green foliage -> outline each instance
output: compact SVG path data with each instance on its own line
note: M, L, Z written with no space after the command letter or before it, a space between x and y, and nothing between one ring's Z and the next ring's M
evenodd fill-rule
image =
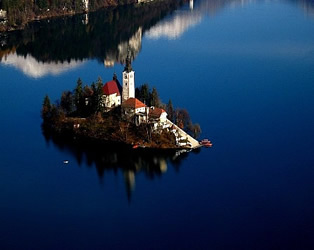
M96 83L92 83L91 88L92 92L91 101L90 112L94 114L98 112L102 112L103 110L102 98L103 96L103 86L102 79L99 77Z
M51 104L49 97L46 95L43 101L41 113L45 125L58 132L71 132L77 135L79 134L84 137L96 139L106 139L111 138L115 140L122 140L123 142L132 143L141 141L155 147L164 148L175 145L175 136L169 131L164 131L161 133L153 133L153 124L149 123L143 123L138 127L128 120L121 119L121 107L117 107L108 112L103 112L103 83L100 76L97 81L90 86L84 85L80 77L77 81L76 88L72 91L64 91L61 96L57 104ZM146 84L137 89L136 93L150 104L156 107L162 107L166 109L170 120L174 120L179 127L186 130L197 138L201 132L200 124L193 124L188 113L185 109L174 109L170 99L167 105L161 103L157 90L153 88L151 93L148 85ZM78 124L81 124L80 129L78 129Z
M67 115L71 114L74 110L74 99L71 91L66 91L62 93L60 104L61 107Z
M152 91L150 91L149 85L146 83L140 86L141 87L136 88L135 93L136 98L143 102L144 103L148 106L151 106L160 107L163 105L160 100L159 95L156 88L153 87Z
M194 124L190 123L188 128L188 132L190 132L194 138L198 138L201 132L201 128L199 124L198 123Z
M41 115L45 123L49 124L49 123L53 124L57 124L61 119L65 115L62 109L57 105L51 104L50 99L48 96L49 95L46 95L43 102L41 113Z
M103 110L102 97L103 99L103 83L101 78L99 76L96 84L96 90L93 95L95 96L96 104L95 102L96 112L102 112Z
M173 122L174 120L174 114L175 116L174 111L173 105L171 100L170 98L166 107L166 111L168 115L167 118L171 121Z
M143 84L143 85L135 89L135 96L144 103L148 106L153 106L166 109L168 119L176 124L180 128L185 130L193 136L198 137L201 132L201 129L199 124L193 124L191 120L190 116L187 110L185 109L176 109L174 108L171 100L168 101L167 105L163 104L160 99L156 88L153 88L151 92L148 84Z
M71 11L80 12L84 10L84 6L83 5L82 0L2 0L0 3L1 8L5 9L8 13L8 17L9 25L19 25L25 23L35 15L46 15L49 9L49 13L59 13L62 11Z
M188 112L186 111L188 110L182 109L177 109L175 112L176 118L175 116L176 120L176 124L182 129L187 128L188 126L191 122L190 116Z
M141 101L147 105L149 106L151 105L150 102L150 94L151 96L149 86L146 82L145 84L144 84L138 88L136 88L135 93L136 97Z
M150 105L152 106L159 107L161 106L161 102L159 96L159 95L155 87L153 87L150 97Z
M37 6L41 9L47 9L49 4L50 3L46 0L37 0L36 2Z
M41 117L45 120L47 120L51 118L51 113L52 107L49 96L47 95L46 95L43 102L41 113Z
M85 102L83 95L83 83L81 79L79 78L77 82L76 88L74 90L74 103L76 110L76 111L79 116L83 115L83 113Z

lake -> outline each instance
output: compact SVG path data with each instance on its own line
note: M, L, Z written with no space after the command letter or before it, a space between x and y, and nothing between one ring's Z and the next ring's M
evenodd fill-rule
M140 6L112 8L84 15L46 20L29 24L25 30L0 35L0 115L0 249L314 249L314 217L314 2L309 0L248 1L228 0L197 0L193 2L183 1L163 1ZM114 73L121 79L128 48L132 55L136 86L146 83L157 88L164 103L171 99L174 106L187 109L193 121L200 124L202 131L201 138L209 138L214 146L187 153L131 150L111 145L105 147L74 144L42 133L40 111L44 96L48 94L55 101L64 90L73 90L78 78L89 84L101 77L104 82L111 80Z

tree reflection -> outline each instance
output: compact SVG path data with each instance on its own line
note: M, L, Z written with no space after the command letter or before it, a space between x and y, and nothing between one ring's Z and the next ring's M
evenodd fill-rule
M22 31L14 31L5 36L0 37L1 44L0 49L0 59L11 53L16 53L22 56L30 55L40 62L64 62L73 60L96 59L103 63L108 57L124 64L125 57L127 56L119 53L126 53L126 49L121 47L125 47L133 37L141 39L138 32L144 32L181 5L183 1L167 0L162 2L158 1L148 4L143 5L125 6L98 11L87 15L77 15L70 17L43 20L39 22L32 22ZM141 47L141 40L138 45L133 48L132 54L135 58Z
M110 8L92 13L61 18L50 19L29 23L24 30L0 34L0 61L13 65L32 77L40 77L46 74L57 74L65 70L65 65L69 68L78 66L88 59L95 59L109 67L117 63L124 63L129 48L133 60L141 50L143 34L152 39L163 37L170 39L176 39L193 26L199 24L205 15L213 16L218 12L227 7L239 7L252 2L248 0L195 0L166 0L164 1L154 1L148 4L124 6L115 8ZM310 15L314 13L313 0L282 0L291 2L304 9L304 12ZM185 2L186 6L176 12Z
M53 134L48 130L43 127L42 132L45 139L48 144L52 143L59 150L63 152L68 152L74 156L79 165L84 165L88 167L95 167L100 180L102 181L106 172L112 172L117 173L122 171L129 203L131 200L132 191L134 190L136 181L136 175L140 173L144 174L149 179L153 179L161 176L167 172L169 165L173 166L177 172L179 172L182 161L188 157L188 150L167 150L145 149L134 149L130 146L112 143L102 143L86 141L59 135ZM198 153L200 150L194 150L193 153Z

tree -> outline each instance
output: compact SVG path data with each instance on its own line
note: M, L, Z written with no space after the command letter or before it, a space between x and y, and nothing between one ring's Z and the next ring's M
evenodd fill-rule
M159 95L156 89L157 88L153 88L152 90L150 103L151 106L159 107L161 102L160 103Z
M168 119L173 122L174 120L174 110L173 105L171 100L170 98L166 107L166 111L168 115Z
M49 4L47 0L37 0L37 4L40 9L47 9L48 8L48 4Z
M48 95L46 95L43 102L41 113L42 118L45 120L47 120L51 118L52 105L51 104L50 99Z
M73 103L73 96L71 91L65 91L62 93L60 105L62 109L63 109L66 114L71 114L73 111L74 106Z
M201 128L199 124L198 123L194 124L190 123L188 128L194 138L198 138L201 132Z
M146 82L145 84L141 86L140 93L141 97L141 101L148 105L150 105L150 93L149 86Z
M75 89L74 90L74 104L76 108L77 113L80 115L81 115L84 105L83 90L83 86L82 88L83 83L81 79L79 78L77 82L77 85Z
M103 110L104 105L103 104L103 85L102 80L99 76L96 84L96 94L97 104L97 108L96 112L102 112Z
M146 83L142 85L138 88L136 88L135 93L136 98L138 99L147 105L150 106L150 97L151 93L150 95L149 85Z
M96 83L92 83L91 88L93 93L91 99L91 110L93 113L102 112L103 110L103 86L102 79L99 77Z
M182 129L187 128L188 126L191 122L191 120L188 112L186 111L188 110L183 109L180 109L176 110L176 124Z

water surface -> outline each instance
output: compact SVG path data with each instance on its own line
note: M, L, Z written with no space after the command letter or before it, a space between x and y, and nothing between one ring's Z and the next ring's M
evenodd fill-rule
M110 248L129 249L165 249L313 249L314 171L314 9L312 1L233 1L199 0L194 2L170 2L144 7L126 7L98 12L84 16L56 19L32 24L24 31L1 36L0 91L1 136L0 149L0 247L6 249L34 248L106 249ZM100 75L104 81L110 80L114 72L121 74L128 46L131 50L137 85L147 82L158 89L163 102L171 99L175 106L188 109L193 121L201 125L203 137L211 138L214 148L179 155L156 152L143 153L112 147L85 147L46 137L41 130L40 109L44 95L48 94L55 101L63 90L74 88L78 76L88 85ZM63 164L63 160L70 160L68 165Z

